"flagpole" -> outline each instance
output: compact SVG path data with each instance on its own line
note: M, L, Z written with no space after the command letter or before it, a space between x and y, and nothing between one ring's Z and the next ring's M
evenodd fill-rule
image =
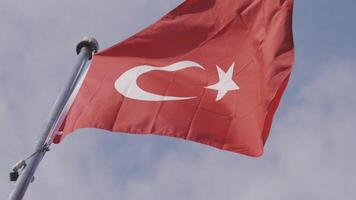
M47 123L46 127L43 131L41 136L35 147L34 153L27 163L23 161L14 166L14 171L20 168L24 167L23 171L17 180L14 188L10 194L7 200L21 200L25 194L26 191L29 185L33 180L34 174L39 164L46 153L49 149L49 147L52 143L53 136L52 133L56 124L58 120L61 116L62 112L65 107L67 102L78 83L84 73L87 66L87 62L91 59L93 54L97 52L98 48L98 42L93 38L85 37L77 45L76 49L78 56L77 60L74 66L73 72L67 82L64 88L56 102L52 111L48 122Z

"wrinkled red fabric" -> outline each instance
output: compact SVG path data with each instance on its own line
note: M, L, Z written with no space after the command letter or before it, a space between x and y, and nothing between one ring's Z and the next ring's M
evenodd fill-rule
M187 0L158 21L142 31L123 41L98 53L94 56L88 73L62 125L63 134L56 137L55 142L59 142L67 135L79 128L98 128L112 131L139 134L152 134L177 137L213 146L218 148L252 156L260 156L269 133L273 117L290 76L294 57L292 30L292 16L293 0ZM166 101L144 101L126 97L115 89L115 81L128 70L140 65L148 65L162 67L185 60L197 62L206 69L191 68L170 72L155 70L138 76L137 85L145 91L166 96L192 96L197 97L188 100ZM205 88L219 81L216 65L226 72L234 62L233 80L240 89L227 92L218 102L216 99L218 91Z

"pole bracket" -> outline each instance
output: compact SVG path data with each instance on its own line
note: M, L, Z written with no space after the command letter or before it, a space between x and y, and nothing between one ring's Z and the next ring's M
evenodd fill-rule
M12 182L17 181L17 180L19 176L19 171L24 169L25 168L27 164L26 165L26 160L21 160L17 162L12 168L12 172L10 172L10 181Z

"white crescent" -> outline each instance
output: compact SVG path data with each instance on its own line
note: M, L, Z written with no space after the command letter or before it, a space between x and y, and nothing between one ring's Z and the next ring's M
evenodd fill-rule
M148 65L140 65L130 69L122 74L115 82L115 88L119 93L128 98L144 101L165 101L184 100L196 98L196 97L165 96L152 93L144 90L140 88L137 84L137 80L139 76L145 73L152 71L166 71L170 72L184 69L189 68L199 68L205 70L201 65L195 62L191 61L182 61L163 67L159 67Z

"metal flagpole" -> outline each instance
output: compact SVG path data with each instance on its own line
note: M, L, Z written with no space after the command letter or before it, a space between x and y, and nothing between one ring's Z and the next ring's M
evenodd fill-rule
M23 159L13 167L13 171L17 174L17 169L24 168L21 174L17 179L15 186L8 198L8 200L21 200L23 197L29 185L32 180L37 167L52 143L54 127L61 116L63 110L74 89L76 88L77 84L86 70L87 62L91 59L93 54L97 52L98 48L98 42L93 38L86 37L78 43L76 49L78 58L74 66L73 72L56 102L50 116L50 118L39 140L36 145L34 153L29 159L27 165Z

